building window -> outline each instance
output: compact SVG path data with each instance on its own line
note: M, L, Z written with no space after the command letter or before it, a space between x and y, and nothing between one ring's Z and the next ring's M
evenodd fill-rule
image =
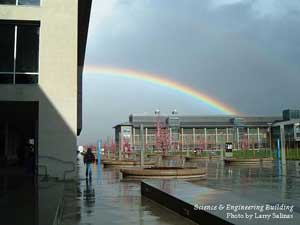
M5 25L7 26L0 25L0 34L1 32L0 39L0 50L1 48L0 55L0 71L3 72L13 71L14 65L14 45L15 31L15 27L12 25Z
M12 5L16 5L16 0L0 0L0 4L7 4Z
M0 84L29 84L38 83L39 65L39 25L27 24L29 25L24 24L20 25L12 24L6 24L0 23L0 33L4 35L0 35Z
M15 5L35 5L33 6L38 5L39 7L40 3L40 0L0 0L0 4Z

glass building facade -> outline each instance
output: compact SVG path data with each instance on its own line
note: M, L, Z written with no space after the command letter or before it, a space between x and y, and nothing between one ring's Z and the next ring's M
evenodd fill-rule
M233 143L234 149L270 149L272 143L271 124L275 121L283 119L280 117L246 117L238 118L209 116L211 117L191 116L178 116L178 124L176 128L177 134L176 139L178 139L178 148L182 150L217 150L224 149L227 142ZM140 132L139 128L142 123L144 126L144 133L146 149L149 150L155 150L156 136L155 116L135 115L131 115L128 122L125 126L132 125L132 146L136 147L140 146ZM162 123L166 124L165 128L170 132L171 144L175 127L167 122L170 121L169 116L161 116ZM122 124L120 124L115 127L116 131L116 135L120 135Z

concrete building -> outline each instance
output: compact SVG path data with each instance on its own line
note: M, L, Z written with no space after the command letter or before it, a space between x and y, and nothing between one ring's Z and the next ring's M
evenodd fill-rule
M275 140L282 140L281 147L285 149L285 150L294 149L299 149L300 137L300 110L284 110L283 113L283 120L272 124L272 128L273 138Z
M214 150L225 149L225 142L232 142L234 149L276 149L276 141L279 137L280 133L277 128L281 124L285 124L286 133L286 139L288 139L298 146L300 139L300 120L296 118L287 116L288 115L300 115L298 110L284 110L283 116L273 117L244 116L240 117L222 116L199 116L177 115L159 115L159 120L170 134L171 143L175 139L180 149L185 150ZM140 124L144 125L145 142L147 150L155 150L157 120L158 122L158 115L138 115L134 114L129 116L129 121L115 126L115 134L117 146L123 146L125 140L134 148L139 148L140 142Z
M77 145L76 138L80 133L82 125L81 119L82 105L82 75L91 6L91 0L0 0L0 116L0 156L1 166L6 168L23 167L28 159L28 152L32 155L34 149L34 158L37 171L41 174L47 173L51 176L62 178L74 178L76 174L75 167Z

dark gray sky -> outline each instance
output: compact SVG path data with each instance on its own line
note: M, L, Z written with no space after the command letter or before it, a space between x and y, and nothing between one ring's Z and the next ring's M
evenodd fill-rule
M93 0L91 20L85 63L118 68L127 68L156 74L163 74L167 78L174 80L203 92L247 115L280 115L283 108L300 108L299 92L300 76L300 0L158 0ZM83 81L83 130L78 143L93 143L98 139L113 135L113 126L118 123L127 121L129 113L153 113L157 107L164 113L169 113L175 108L182 114L222 114L201 102L172 90L139 81L85 73Z

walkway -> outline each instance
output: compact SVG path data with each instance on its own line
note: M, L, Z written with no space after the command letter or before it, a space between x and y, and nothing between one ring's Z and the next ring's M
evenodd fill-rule
M82 158L78 161L79 175L79 179L77 183L67 183L65 189L64 210L63 212L62 225L90 225L94 224L117 225L122 225L126 224L131 225L139 224L152 225L192 225L194 223L145 198L141 197L140 190L140 182L134 181L120 181L120 174L118 170L108 169L104 169L98 168L96 164L93 171L93 178L91 182L88 182L84 179L85 175L84 166L82 163Z

